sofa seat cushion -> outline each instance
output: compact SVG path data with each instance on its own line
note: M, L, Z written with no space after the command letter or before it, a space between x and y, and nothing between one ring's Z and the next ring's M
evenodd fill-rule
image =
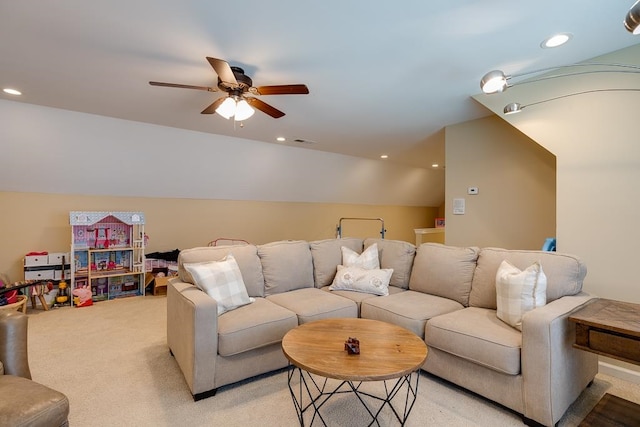
M460 247L448 246L436 243L424 243L418 248L415 258L414 265L409 283L409 289L415 291L426 293L454 300L465 306L469 306L469 296L479 251L478 247Z
M501 321L497 316L495 310L471 307L465 309L434 317L428 321L425 332L425 341L428 347L433 347L480 365L502 373L517 375L521 373L521 358L522 336L521 332Z
M385 269L393 269L393 273L390 280L390 285L405 289L409 289L409 282L416 252L415 245L402 241L377 238L369 238L364 241L365 250L375 244L377 245L380 268Z
M267 296L298 289L314 287L313 262L309 243L305 241L279 241L258 246L258 254L262 267L264 278L264 295Z
M372 298L376 298L379 296L372 294L347 290L330 290L330 286L326 286L321 289L323 290L342 297L347 298L353 301L357 304L358 308L358 315L360 318L360 310L361 302L366 299ZM406 290L395 286L388 286L389 295L403 292Z
M497 302L495 281L497 272L502 262L506 260L519 269L523 270L538 261L543 268L547 279L547 287L546 298L547 304L565 295L575 295L581 292L584 279L586 275L586 266L577 256L555 252L531 250L511 250L496 248L484 248L480 251L476 269L473 276L471 291L469 297L469 306L497 309Z
M237 263L249 297L264 297L264 277L262 271L262 265L257 252L257 247L253 245L232 245L230 246L201 247L182 250L179 255L178 262L178 270L180 278L183 282L194 284L196 283L190 273L184 267L184 263L198 263L214 261L219 261L225 258L228 254L232 254Z
M337 269L337 265L342 265L342 255L341 248L344 246L358 253L362 252L363 246L363 240L358 238L342 238L340 239L330 239L314 241L309 243L313 261L313 268L315 287L320 288L331 285L335 276Z
M424 339L425 327L426 322L432 317L458 310L464 308L462 304L452 300L419 292L409 290L387 296L370 298L366 299L361 302L360 313L361 317L364 318L383 321L395 324L410 330L420 337Z
M64 394L31 380L21 377L10 375L2 375L0 379L0 390L3 395L0 399L0 426L28 426L32 427L61 426L66 425L69 412L69 400Z
M298 320L295 313L269 301L263 298L256 298L253 303L225 313L218 317L218 353L222 356L230 356L266 346L280 342L287 332L298 325Z
M279 305L297 314L299 324L307 323L312 321L330 318L347 317L357 317L358 313L357 306L355 302L349 299L315 288L305 288L278 294L266 297L269 301Z

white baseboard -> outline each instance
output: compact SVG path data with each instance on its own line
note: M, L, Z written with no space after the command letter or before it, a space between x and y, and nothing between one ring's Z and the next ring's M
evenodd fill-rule
M634 370L628 369L624 367L611 364L603 361L599 361L599 373L601 373L614 377L636 384L640 384L640 372Z

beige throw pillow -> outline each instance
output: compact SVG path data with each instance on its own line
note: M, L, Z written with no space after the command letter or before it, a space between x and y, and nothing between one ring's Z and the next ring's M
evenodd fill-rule
M521 270L505 260L501 264L496 275L497 317L506 323L521 331L523 315L528 312L538 307L543 307L546 303L547 278L539 262L535 263L524 270Z
M380 267L378 255L378 248L377 244L373 244L366 249L360 254L344 246L341 247L342 255L342 265L346 267L358 267L366 270L379 269Z
M385 296L389 294L388 288L393 269L365 269L357 267L346 267L338 264L337 269L337 273L332 284L328 290L347 290L372 294L381 296Z
M199 263L185 263L184 268L190 273L194 280L196 286L216 300L218 315L255 301L249 297L238 265L232 254L228 254L225 258L219 261L215 261Z

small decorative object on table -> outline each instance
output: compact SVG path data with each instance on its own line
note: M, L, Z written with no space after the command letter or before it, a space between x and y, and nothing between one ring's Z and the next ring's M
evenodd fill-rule
M445 226L445 218L435 218L435 228L444 228Z
M348 353L349 354L360 354L360 344L358 339L357 338L349 337L347 341L345 341L345 349Z

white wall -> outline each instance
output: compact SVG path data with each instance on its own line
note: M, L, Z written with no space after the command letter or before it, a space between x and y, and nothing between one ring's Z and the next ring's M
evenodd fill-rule
M0 157L0 191L185 198L370 204L376 205L439 206L444 198L444 172L403 166L389 162L371 160L300 148L233 138L27 104L19 102L0 100L0 139L2 146ZM427 182L435 182L442 190L439 194L425 191Z

